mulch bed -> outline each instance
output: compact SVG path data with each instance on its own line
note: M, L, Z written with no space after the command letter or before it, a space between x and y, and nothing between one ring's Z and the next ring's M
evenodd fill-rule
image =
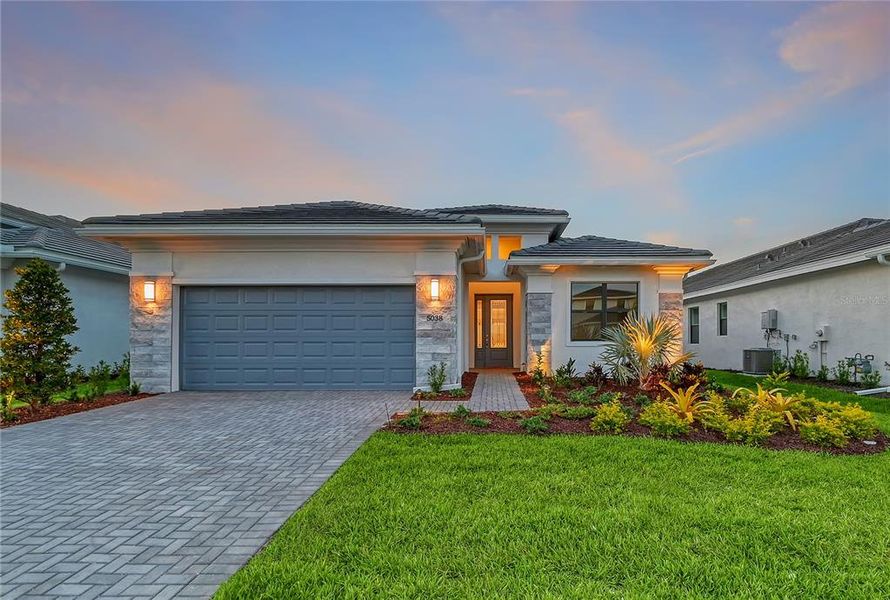
M424 400L439 401L437 400L448 401L452 401L464 399L469 399L472 395L475 384L479 374L475 372L464 372L461 378L461 386L467 393L463 396L452 396L449 390L443 390L438 396L432 396L430 392L418 392L413 395L411 399L418 400L418 394L424 394L420 399Z
M11 422L4 421L0 423L0 428L5 428L50 419L75 413L82 412L150 397L156 394L142 393L132 396L125 392L121 392L107 395L88 402L61 402L39 407L33 411L28 407L15 408L16 420Z
M423 416L420 429L410 429L396 424L403 414L394 414L392 420L382 429L399 433L417 433L433 435L460 433L487 434L517 434L530 435L520 425L520 420L536 415L534 410L525 411L472 413L473 415L491 421L487 427L478 427L467 423L465 419L442 413L428 413ZM771 450L797 450L844 455L877 454L886 451L890 445L890 439L881 431L871 438L877 444L869 446L860 440L851 440L845 448L824 447L804 441L793 431L785 429L767 439L759 447ZM597 433L590 429L590 418L578 419L567 419L554 415L547 421L548 430L540 435L620 435L628 437L651 437L650 429L633 420L621 434ZM639 394L644 394L654 401L660 394L654 390L648 391L632 386L622 386L609 381L597 387L600 392L622 392L621 403L632 410L635 416L640 412L640 407L633 399ZM702 429L695 423L688 433L671 439L683 442L703 442L740 445L726 440L721 433ZM516 373L516 379L532 410L545 404L538 395L539 389L527 373ZM566 398L569 390L556 390L554 394L560 402L570 406L579 406ZM585 387L578 382L576 388Z

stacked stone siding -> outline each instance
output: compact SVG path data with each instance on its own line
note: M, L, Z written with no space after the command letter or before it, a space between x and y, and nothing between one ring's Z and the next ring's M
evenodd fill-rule
M130 277L130 336L129 340L131 360L130 373L131 381L139 384L141 391L154 393L171 391L172 359L172 287L171 278L167 277L152 278L156 281L156 300L152 302L145 302L143 294L144 277Z
M447 366L446 385L459 383L457 341L457 309L456 276L436 276L440 283L440 296L438 301L430 300L430 281L434 276L416 276L416 342L415 346L416 366L416 386L421 387L428 386L427 373L430 366L444 361Z
M675 321L678 331L682 336L683 316L683 296L681 292L659 292L658 297L659 309L659 313L666 315L670 318Z
M528 359L528 369L532 370L539 366L546 372L551 372L552 320L552 293L527 293L526 298L526 331Z

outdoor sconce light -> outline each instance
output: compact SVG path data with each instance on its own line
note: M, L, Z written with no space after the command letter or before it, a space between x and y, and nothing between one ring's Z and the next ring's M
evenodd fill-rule
M439 279L433 278L435 279L431 279L430 288L430 294L431 300L435 301L439 300L440 293L439 288Z
M155 288L155 281L151 280L146 280L143 285L144 297L145 302L154 302L156 297Z

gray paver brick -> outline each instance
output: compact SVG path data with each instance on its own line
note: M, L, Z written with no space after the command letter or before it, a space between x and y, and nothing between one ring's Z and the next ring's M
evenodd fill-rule
M0 431L3 502L0 548L4 564L3 597L209 597L223 580L245 563L307 498L386 420L386 413L408 408L407 392L322 392L174 393Z

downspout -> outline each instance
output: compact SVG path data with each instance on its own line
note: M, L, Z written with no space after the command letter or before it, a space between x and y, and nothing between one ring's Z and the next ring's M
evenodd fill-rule
M466 257L459 260L458 265L459 270L465 263L484 259L485 255L485 249L483 249L478 255L474 256ZM481 276L485 278L487 267L486 261L482 260L482 269Z

